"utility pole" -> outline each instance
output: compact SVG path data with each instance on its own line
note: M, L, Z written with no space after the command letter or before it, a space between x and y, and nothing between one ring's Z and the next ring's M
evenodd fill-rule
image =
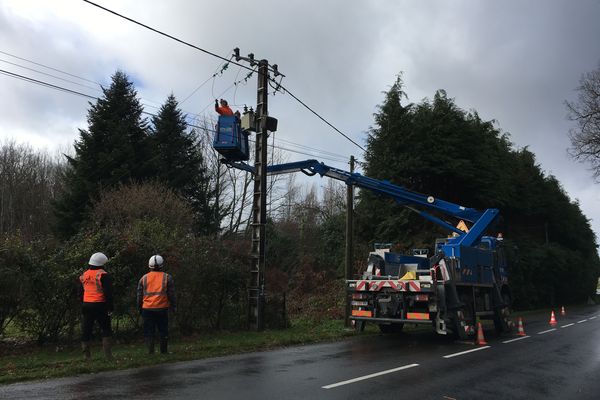
M346 230L345 272L346 280L352 279L353 261L353 212L354 196L353 185L347 185L347 207ZM345 314L345 326L350 327L351 298L345 287L345 297L346 301ZM354 156L350 156L350 172L353 173L355 160Z
M253 197L251 233L251 257L250 281L248 290L249 308L249 329L259 331L264 330L265 290L265 259L266 237L267 207L267 187L268 131L274 132L277 128L277 119L268 116L268 105L269 71L273 71L275 76L282 75L278 71L276 64L270 66L267 60L263 59L257 62L252 53L245 57L240 57L238 47L233 52L237 62L243 60L249 62L252 67L258 64L257 104L255 116L246 113L242 118L242 128L256 132L255 163L254 188Z
M256 118L257 125L255 159L254 194L252 212L252 243L251 256L252 260L251 271L251 280L249 288L249 297L250 329L260 331L264 329L265 283L265 263L266 229L267 167L267 158L268 136L266 120L268 115L268 60L260 60L258 66L258 76Z

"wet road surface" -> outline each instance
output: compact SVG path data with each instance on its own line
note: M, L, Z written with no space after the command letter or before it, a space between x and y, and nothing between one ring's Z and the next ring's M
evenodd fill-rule
M454 342L447 338L426 332L356 338L342 342L295 347L271 351L172 364L123 371L107 372L76 377L0 386L0 399L145 399L374 399L414 398L423 399L600 399L600 307L588 307L558 318L558 324L553 328L548 324L549 316L530 316L525 319L525 331L528 336L520 339L515 335L499 336L486 330L487 347Z

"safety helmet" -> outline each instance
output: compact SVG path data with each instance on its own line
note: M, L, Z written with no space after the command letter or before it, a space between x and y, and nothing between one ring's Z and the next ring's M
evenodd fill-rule
M92 255L89 260L88 264L91 266L103 266L108 260L107 256L101 252L97 252Z
M149 260L148 265L150 269L158 268L162 267L164 261L162 256L158 255L153 255Z

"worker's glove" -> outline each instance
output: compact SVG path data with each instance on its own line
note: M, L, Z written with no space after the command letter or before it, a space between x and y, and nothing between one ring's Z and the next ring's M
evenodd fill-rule
M215 106L218 107L219 106L218 101L219 100L215 99Z

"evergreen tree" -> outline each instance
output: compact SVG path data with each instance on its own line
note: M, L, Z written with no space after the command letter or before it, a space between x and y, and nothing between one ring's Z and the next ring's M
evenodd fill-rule
M111 188L121 183L143 180L153 175L147 129L147 121L142 118L143 109L133 85L124 72L118 70L112 77L111 85L107 88L103 88L103 96L95 104L91 104L88 113L88 130L79 130L80 136L74 145L75 153L73 157L67 156L69 168L65 174L65 192L60 200L56 203L55 208L58 219L58 231L65 236L70 236L76 232L84 220L91 202L98 198L99 191Z
M153 163L157 170L157 177L188 200L194 212L194 226L197 233L208 234L217 232L219 228L219 215L213 202L214 194L211 188L210 180L207 175L204 159L194 130L188 132L188 126L174 96L171 94L161 108L157 116L152 118L153 125L152 134L153 149L156 154L153 158Z

